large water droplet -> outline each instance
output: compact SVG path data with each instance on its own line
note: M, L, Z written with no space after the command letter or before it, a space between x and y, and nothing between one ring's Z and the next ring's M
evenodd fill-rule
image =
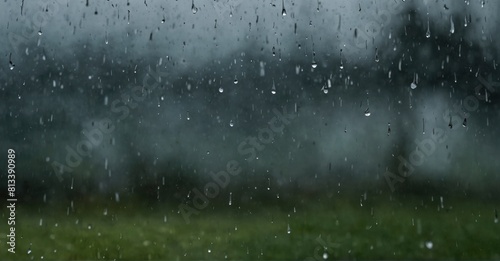
M416 89L417 88L417 84L414 82L412 82L410 86L412 90L413 89Z
M198 9L195 5L193 0L192 5L192 13L195 14L197 13Z
M368 117L372 114L371 113L369 109L370 108L367 108L364 113L365 116Z

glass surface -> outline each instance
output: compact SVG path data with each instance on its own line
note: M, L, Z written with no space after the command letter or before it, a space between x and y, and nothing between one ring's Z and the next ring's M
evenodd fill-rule
M382 0L377 1L219 0L116 1L22 0L0 2L0 113L0 198L3 202L0 212L0 260L314 260L447 259L500 260L500 159L500 73L500 2L492 0L438 1Z

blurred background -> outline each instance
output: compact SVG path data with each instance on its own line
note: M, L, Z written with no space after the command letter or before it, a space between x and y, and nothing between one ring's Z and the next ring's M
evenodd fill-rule
M16 151L17 245L15 254L8 253L5 239L9 228L1 230L2 255L11 260L63 259L67 260L276 259L326 260L331 259L399 259L403 258L500 259L498 214L500 191L499 107L500 77L498 73L500 3L485 0L447 1L241 1L237 0L153 1L87 1L46 0L35 2L0 2L2 42L0 74L1 149ZM0 197L7 200L7 154L3 153ZM5 222L10 215L6 208L0 212Z

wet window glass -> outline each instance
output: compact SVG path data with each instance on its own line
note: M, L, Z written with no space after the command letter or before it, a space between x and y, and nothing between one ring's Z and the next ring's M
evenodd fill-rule
M0 1L0 44L0 136L1 260L232 260L443 259L489 260L500 258L500 225L497 218L500 207L500 146L499 2L492 0L423 1L399 0L360 1L238 0L118 0Z

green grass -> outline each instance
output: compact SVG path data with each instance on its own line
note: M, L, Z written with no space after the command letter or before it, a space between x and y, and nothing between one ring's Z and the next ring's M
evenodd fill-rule
M425 199L405 199L373 198L363 202L362 207L359 200L335 199L320 199L296 202L293 208L280 205L254 205L211 206L192 217L190 224L186 224L175 205L166 205L143 206L137 203L75 203L74 208L67 212L68 206L24 206L18 203L16 226L17 238L16 254L7 253L4 221L0 239L2 260L41 260L67 260L230 260L321 260L324 253L328 253L328 260L337 259L494 259L500 260L500 223L494 223L494 210L499 206L488 202L444 199L444 209L439 207L441 203L435 198L432 202L430 197ZM7 211L2 210L2 219L6 220ZM329 243L329 248L325 249L320 241ZM432 242L432 249L426 248L426 242ZM107 216L103 213L107 207Z

